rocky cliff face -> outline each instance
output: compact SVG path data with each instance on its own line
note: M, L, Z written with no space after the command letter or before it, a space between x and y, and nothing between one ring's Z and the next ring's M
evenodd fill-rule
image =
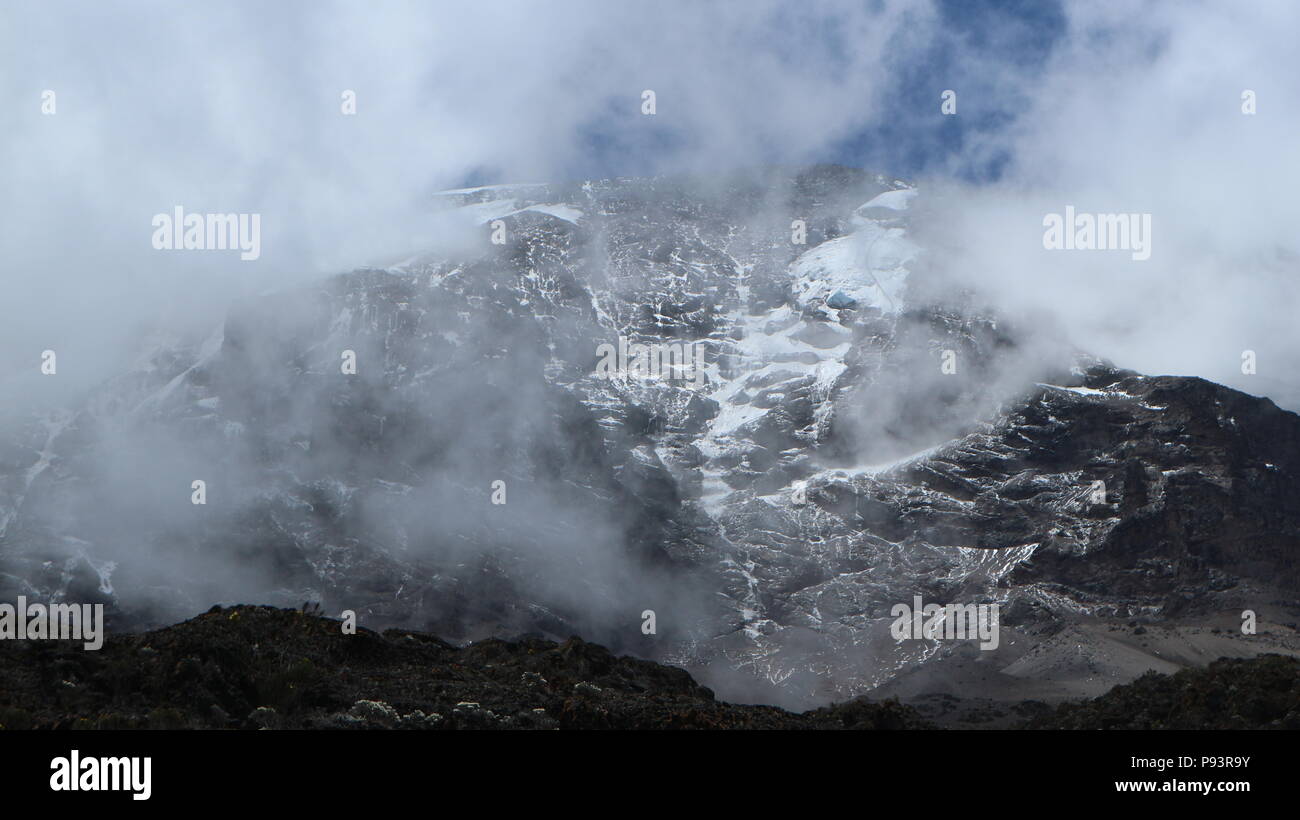
M455 641L531 631L560 639L572 634L690 669L725 696L801 706L850 697L973 651L969 643L894 640L891 607L913 601L1000 604L1004 637L995 663L1006 668L1078 621L1163 622L1260 602L1294 608L1300 540L1300 418L1260 399L1194 378L1147 377L1117 368L970 304L935 281L908 231L917 193L904 183L841 167L703 180L612 180L574 185L502 186L439 194L438 223L472 239L466 246L240 304L205 342L155 345L136 370L109 380L81 406L33 420L6 440L0 477L0 595L105 601L121 629L177 619L220 601L322 602L328 612L356 609L363 625L428 629ZM698 382L600 371L600 348L633 344L699 346L706 366ZM194 480L204 480L205 505L191 504Z

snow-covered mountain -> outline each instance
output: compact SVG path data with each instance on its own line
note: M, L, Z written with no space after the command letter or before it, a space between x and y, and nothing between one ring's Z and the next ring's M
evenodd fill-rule
M240 305L204 340L153 343L138 368L108 381L81 405L31 420L6 440L0 482L0 597L22 594L109 602L120 628L177 619L218 602L323 603L327 611L356 610L363 626L412 625L458 639L525 632L584 638L686 667L726 697L803 705L858 695L931 669L1026 678L1118 679L1117 643L1094 635L1138 619L1153 625L1242 608L1293 607L1300 545L1300 418L1263 400L1197 379L1144 376L1112 366L982 307L935 281L908 227L925 194L900 181L839 166L698 179L620 179L556 185L491 186L439 193L431 220L470 239L460 251L427 253ZM966 643L894 639L890 609L917 596L937 602L1000 604L1001 649L983 654ZM598 373L599 347L624 344L701 344L706 364L703 384ZM193 481L203 480L206 504L192 504Z

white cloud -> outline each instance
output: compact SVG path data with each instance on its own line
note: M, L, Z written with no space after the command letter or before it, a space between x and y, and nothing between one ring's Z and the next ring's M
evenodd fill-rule
M0 238L4 253L0 378L31 369L32 347L65 349L87 365L84 375L107 371L118 341L138 331L137 323L168 312L179 322L210 321L230 298L393 257L431 238L424 199L434 187L454 185L481 168L510 181L559 179L587 167L593 130L626 147L630 169L701 170L775 159L804 160L881 113L872 107L884 76L883 46L901 25L922 22L929 13L903 1L878 4L878 10L850 10L832 2L790 6L768 0L743 6L661 2L643 7L608 2L386 3L41 3L8 10L0 94L8 113L0 162L7 183ZM150 248L150 218L179 204L188 211L262 213L263 254L255 265L219 254L166 254ZM639 115L640 95L646 87L657 91L660 109L653 119ZM38 106L44 88L57 94L57 115L43 117ZM357 92L357 116L339 112L344 89Z
M1295 149L1300 113L1290 102L1300 97L1300 61L1290 40L1300 21L1300 9L1289 3L1257 3L1229 8L1210 4L1151 4L1137 9L1130 3L1069 3L1069 28L1041 76L1003 76L1008 92L1023 94L1028 105L1009 134L975 148L978 152L1006 146L1014 157L999 185L945 189L929 238L945 248L935 261L953 276L986 291L997 304L1052 316L1077 343L1138 371L1200 375L1294 404L1300 399L1300 326L1292 318L1300 296L1300 236L1294 224L1296 190L1300 190L1300 154ZM1070 205L1088 212L1151 213L1154 251L1149 261L1135 262L1124 252L1043 251L1042 217ZM1259 376L1240 374L1242 350L1259 352ZM1241 93L1247 88L1258 94L1258 114L1249 117L1241 112Z

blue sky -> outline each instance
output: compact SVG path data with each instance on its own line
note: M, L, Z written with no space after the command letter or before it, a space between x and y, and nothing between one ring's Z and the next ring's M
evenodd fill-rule
M997 78L1012 75L1023 83L1041 71L1065 30L1065 15L1059 3L1036 0L943 0L935 5L939 17L923 26L905 26L888 42L883 70L874 81L880 97L867 124L811 155L791 156L787 146L768 140L757 154L744 156L745 163L831 162L877 170L905 178L937 172L976 182L998 179L1009 158L1008 148L972 157L962 151L972 137L995 141L1017 116L1017 100L999 91ZM670 117L645 123L626 97L615 97L596 110L578 132L584 148L583 160L572 170L573 176L596 177L653 173L663 159L688 148L690 142ZM797 64L809 47L819 50L833 68L851 70L849 54L855 46L829 18L803 15L796 4L775 11L763 46L783 60ZM940 95L946 88L958 91L958 116L944 116L940 110ZM465 185L492 182L492 168L481 168L464 178ZM840 101L846 109L861 103L851 95L844 95Z
M1024 80L1041 70L1064 31L1064 15L1058 3L1028 0L943 0L939 5L943 21L923 50L902 54L903 63L887 87L885 99L894 116L846 140L832 151L834 162L883 169L904 177L949 170L972 181L998 178L1008 158L1006 148L989 157L963 157L963 148L970 136L996 137L1017 116L1013 101L997 94L996 75L979 64L989 60L1001 71L1011 72ZM945 116L940 112L939 97L945 88L958 91L958 116Z

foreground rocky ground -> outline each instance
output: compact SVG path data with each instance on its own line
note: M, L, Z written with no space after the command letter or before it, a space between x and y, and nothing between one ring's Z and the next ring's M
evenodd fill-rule
M892 700L876 703L858 700L797 714L773 707L722 703L681 669L612 654L603 647L574 638L562 643L527 637L512 641L486 640L459 649L429 634L394 630L343 635L339 622L304 612L266 607L243 606L213 610L181 624L142 634L110 636L100 652L85 652L76 643L20 642L0 644L0 724L5 728L147 728L658 729L673 728L824 729L935 729L918 711ZM1056 707L1032 702L988 708L991 716L1015 718L1013 725L1036 728L1300 728L1300 660L1268 654L1251 660L1221 660L1206 669L1148 675L1093 700Z
M1055 711L1030 722L1028 728L1090 729L1300 729L1300 662L1294 657L1267 655L1251 659L1220 659L1204 669L1188 669L1169 676L1150 672L1131 684L1117 686L1101 698L1059 705Z
M485 640L460 649L424 633L390 630L382 634L360 629L353 635L342 634L340 622L293 610L241 606L214 609L185 623L138 635L111 636L99 652L86 652L76 643L28 642L0 645L0 723L7 728L346 728L476 729L851 728L920 728L926 725L912 710L894 703L851 703L797 715L772 707L725 704L680 669L612 654L603 647L574 638L562 643L525 637L515 641Z

